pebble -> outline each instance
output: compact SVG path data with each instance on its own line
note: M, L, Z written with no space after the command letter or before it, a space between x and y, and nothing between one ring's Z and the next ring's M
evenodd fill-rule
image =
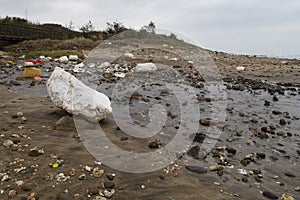
M115 194L115 190L113 189L109 190L104 190L103 193L106 198L110 198Z
M8 194L8 195L10 198L14 198L17 194L17 191L13 190L10 190Z
M287 124L286 123L285 119L280 119L279 122L279 124L283 126Z
M281 200L295 200L295 198L289 195L285 194L283 194L281 198Z
M31 191L33 188L33 184L31 183L26 183L24 184L23 184L21 188L22 188L23 191Z
M87 175L83 174L79 176L78 179L81 180L86 180L86 176Z
M104 172L105 171L98 168L94 168L92 173L94 177L99 178L103 176Z
M115 183L111 181L106 181L108 182L104 182L103 184L106 189L113 189L115 187Z
M115 174L106 174L106 177L111 181L113 181L115 177Z
M159 148L159 143L155 141L151 142L150 141L149 145L148 145L150 149L155 149Z
M3 142L3 146L7 147L8 148L14 144L12 140L6 140Z
M268 191L265 191L262 193L263 195L264 196L267 198L272 199L278 199L278 196L277 195L273 193Z
M36 149L34 149L30 151L28 155L32 157L37 157L41 155L41 153Z
M185 168L189 171L194 172L200 174L204 174L208 172L209 171L205 168L197 166L186 166Z

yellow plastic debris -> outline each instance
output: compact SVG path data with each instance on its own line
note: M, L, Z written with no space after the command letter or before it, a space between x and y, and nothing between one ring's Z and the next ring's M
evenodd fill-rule
M23 72L23 77L26 78L32 78L37 76L40 77L42 76L41 71L40 69L36 68L25 68Z
M16 65L17 63L13 61L12 61L7 62L11 65Z

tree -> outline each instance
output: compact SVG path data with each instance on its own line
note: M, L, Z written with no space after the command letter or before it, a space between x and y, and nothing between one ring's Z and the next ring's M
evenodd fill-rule
M149 33L155 33L155 29L156 27L153 21L149 21L151 22L146 26L143 26L142 29L143 30Z
M116 21L112 23L106 22L107 26L103 33L104 33L105 38L107 38L120 33L125 31L129 29L125 27L121 22Z
M69 24L66 24L66 28L68 28L70 30L74 30L74 28L75 28L72 20L70 20Z
M88 22L80 27L80 29L84 34L92 32L96 29L95 28L91 21L89 20Z

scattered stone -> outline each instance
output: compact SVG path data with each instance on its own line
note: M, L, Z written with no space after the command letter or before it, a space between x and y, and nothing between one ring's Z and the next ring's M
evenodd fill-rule
M9 197L12 198L16 197L17 193L17 191L15 190L10 190L8 194Z
M115 177L115 174L106 174L106 177L111 181L113 181Z
M81 180L86 180L86 176L87 175L83 174L79 176L78 179Z
M23 184L21 188L22 188L22 190L27 192L32 190L34 185L31 183L26 183L24 184Z
M92 173L94 177L99 178L103 176L104 172L104 170L98 168L94 168Z
M283 194L281 198L281 200L295 200L295 198L287 194Z
M148 146L149 146L150 149L155 149L159 148L160 145L159 144L157 141L152 141L154 142L150 142Z
M266 154L262 153L256 153L256 158L261 159L265 159L266 158Z
M104 188L109 189L113 189L115 187L115 183L111 181L107 181L109 182L104 182L104 184L103 182Z
M273 97L273 101L279 101L279 99L277 98L278 97L274 95Z
M5 140L3 143L4 146L8 148L12 145L14 144L12 140Z
M294 174L290 173L285 173L286 176L292 178L296 178L296 176Z
M115 189L110 189L112 190L104 190L103 193L106 198L111 198L115 193Z
M283 126L287 124L286 123L285 119L280 119L279 124Z
M205 168L197 166L186 166L185 168L189 171L194 172L200 174L204 174L208 172L209 171Z
M40 151L36 149L32 149L29 153L28 155L32 157L37 157L41 155L43 155L39 152Z
M263 195L264 196L267 198L272 199L278 199L278 196L277 195L273 193L268 191L265 191L262 193Z
M156 71L157 69L156 65L153 63L139 63L141 64L137 64L134 70L137 72L149 72Z
M224 166L218 165L220 166L210 166L209 170L212 172L216 172L224 169Z

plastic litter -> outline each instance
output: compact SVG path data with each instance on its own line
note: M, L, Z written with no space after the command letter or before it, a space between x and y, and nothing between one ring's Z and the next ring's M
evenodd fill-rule
M26 78L41 77L42 75L41 70L37 68L25 68L23 72L23 77Z

